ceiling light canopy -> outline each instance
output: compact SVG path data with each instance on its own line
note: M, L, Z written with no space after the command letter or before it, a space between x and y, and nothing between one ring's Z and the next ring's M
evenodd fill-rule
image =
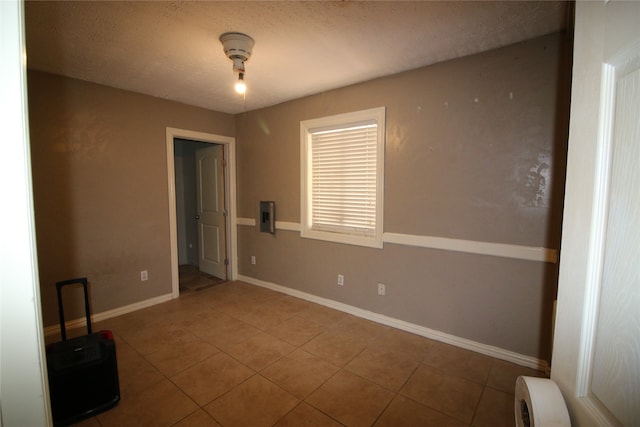
M228 32L222 34L219 39L223 46L224 51L228 58L232 60L233 64L233 71L238 73L238 80L235 86L236 91L239 93L244 94L246 90L246 86L244 81L245 63L250 58L255 41L249 36L245 34L237 32Z

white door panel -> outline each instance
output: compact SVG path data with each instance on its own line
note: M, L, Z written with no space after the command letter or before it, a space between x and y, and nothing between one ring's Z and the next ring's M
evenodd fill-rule
M219 245L220 241L220 227L201 223L200 228L201 230L200 241L207 243L202 245L201 246L202 252L201 256L204 261L215 263L224 263L224 258L221 253Z
M196 153L196 163L198 207L199 253L199 270L220 278L226 278L226 222L224 191L224 184L223 147L218 144L199 150Z
M607 3L577 2L574 59L574 74L562 248L558 296L558 304L551 375L563 392L574 426L606 425L635 426L640 416L640 20L640 3L611 1Z
M640 274L640 149L640 69L626 67L622 65L611 65L612 81L616 89L609 94L613 108L613 133L610 143L611 162L606 205L607 215L606 227L603 231L604 239L600 288L599 311L595 330L594 355L592 374L591 392L624 426L640 420ZM636 62L640 63L640 50L634 53ZM631 59L623 55L621 60Z

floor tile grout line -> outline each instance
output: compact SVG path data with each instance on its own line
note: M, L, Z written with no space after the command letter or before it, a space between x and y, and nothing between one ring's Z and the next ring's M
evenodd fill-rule
M172 427L177 425L184 421L186 419L193 415L197 412L203 409L196 403L197 408L192 412L187 414L172 424L171 425L170 427Z
M473 415L471 419L470 425L473 425L477 415L480 405L480 404L485 393L486 387L487 386L483 387L482 391L476 403Z
M317 407L310 402L306 402L306 397L302 402L306 403L308 405L314 409L318 411L324 415L335 421L341 425L346 426L345 424L340 421L330 414L326 413L323 409ZM313 394L312 392L309 396Z

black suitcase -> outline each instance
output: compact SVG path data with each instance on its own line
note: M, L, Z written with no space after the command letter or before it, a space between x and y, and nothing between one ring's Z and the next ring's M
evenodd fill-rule
M86 277L56 282L62 341L47 346L47 363L49 386L53 421L55 426L64 426L95 415L113 407L119 402L120 398L115 342L111 331L103 331L92 333ZM62 299L62 290L64 286L78 283L83 285L88 334L67 340Z

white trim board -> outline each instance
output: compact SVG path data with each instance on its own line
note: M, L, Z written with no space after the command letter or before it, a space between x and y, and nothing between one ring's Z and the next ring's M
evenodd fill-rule
M558 262L557 250L545 248L486 242L472 241L429 236L421 236L392 233L384 233L383 237L384 243L390 243L436 249L462 252L510 258L533 261L556 263Z
M550 367L546 361L489 345L477 342L421 326L373 312L290 288L247 276L239 275L238 280L269 289L331 308L365 319L411 333L485 355L534 369L548 372Z
M236 220L236 224L238 225L247 226L256 226L256 220L253 218L237 218ZM277 223L276 221L276 225L277 227Z
M291 222L279 221L275 221L275 226L277 230L295 231L299 232L301 230L301 226L299 223ZM244 226L256 226L257 222L255 218L236 218L236 224Z
M280 221L276 221L276 229L290 231L295 231L300 232L301 230L301 226L299 223L289 222Z
M460 252L540 262L558 263L558 251L554 249L498 243L473 241L430 236L413 235L396 233L391 233L385 232L383 235L383 242L386 243ZM300 224L292 222L276 221L276 230L300 231ZM237 218L236 225L251 226L255 226L256 222L254 218Z
M149 299L128 305L105 311L97 314L91 315L92 324L98 322L129 313L169 301L173 299L173 293L162 295ZM86 326L86 317L65 321L65 326L67 330ZM60 324L56 324L44 328L44 336L50 336L60 332Z

